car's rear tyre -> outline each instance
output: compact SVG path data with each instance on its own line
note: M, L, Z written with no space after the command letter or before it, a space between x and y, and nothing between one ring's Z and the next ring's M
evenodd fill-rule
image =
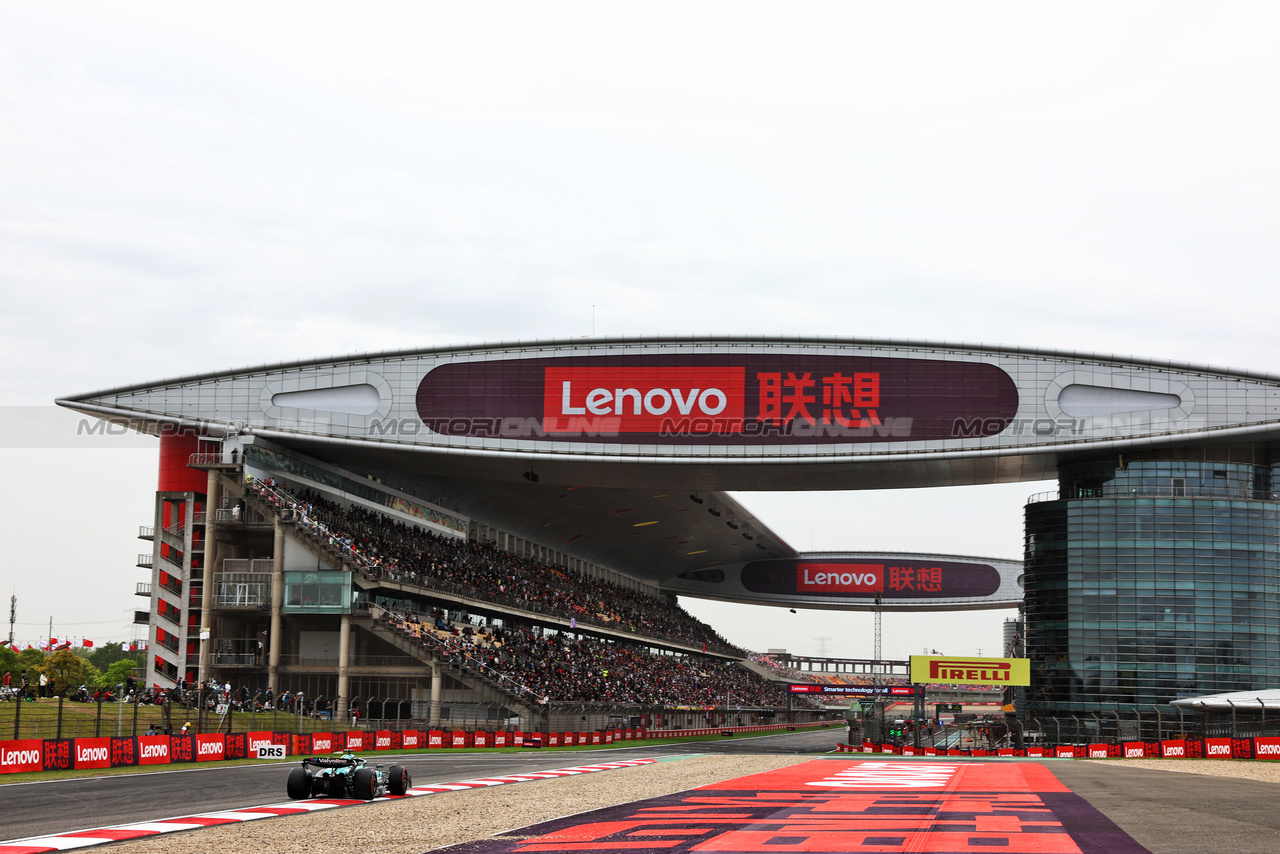
M404 795L412 785L411 775L407 768L401 765L392 765L389 770L389 792L393 795Z
M376 794L377 777L374 769L364 768L356 769L353 785L354 797L366 800L371 800L375 798Z
M296 767L290 770L287 780L287 794L290 799L303 799L309 797L309 780L307 772L302 767Z

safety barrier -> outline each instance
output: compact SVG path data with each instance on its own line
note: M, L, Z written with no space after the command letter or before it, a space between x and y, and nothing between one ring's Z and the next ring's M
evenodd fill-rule
M867 741L857 745L842 743L837 745L837 753L871 753L910 756L997 756L1043 758L1103 759L1108 758L1211 758L1280 760L1280 737L1248 737L1244 738L1188 738L1079 745L1035 745L1023 749L1003 748L996 749L916 748L910 745L883 744Z
M285 732L252 732L229 734L204 734L9 740L0 742L0 774L40 771L103 768L258 758L260 753L273 758L344 751L353 753L395 750L522 747L544 746L605 745L617 742L739 733L793 730L797 728L829 727L829 723L804 725L770 725L660 731L637 728L620 728L589 732L526 732L518 730L487 732L456 730L357 731L301 734Z

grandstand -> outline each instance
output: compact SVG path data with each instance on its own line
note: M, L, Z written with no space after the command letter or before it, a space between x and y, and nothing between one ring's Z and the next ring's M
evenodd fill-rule
M563 729L624 719L652 728L711 725L810 720L819 714L816 704L788 697L782 676L743 666L746 654L678 606L673 595L609 580L595 566L554 564L499 548L496 542L465 536L422 513L407 513L404 498L367 482L360 491L327 487L320 466L290 477L261 463L265 455L196 454L188 462L208 473L215 508L199 508L199 494L159 494L157 516L182 516L174 509L191 502L193 519L202 512L208 542L214 543L220 569L210 575L211 590L194 592L190 619L218 627L206 667L216 683L316 698L333 698L332 714L346 716L352 708L383 709L437 726L490 727L517 717L527 728ZM180 680L162 651L154 657L156 675L189 684L198 671L200 645L189 641L186 673ZM185 559L181 549L162 548L162 560L178 565ZM172 534L182 531L172 523L161 528Z

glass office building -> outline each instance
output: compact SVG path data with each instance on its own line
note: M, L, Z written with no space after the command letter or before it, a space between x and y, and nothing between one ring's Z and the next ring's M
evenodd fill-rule
M1274 687L1280 682L1280 507L1272 490L1273 468L1267 465L1197 460L1113 460L1062 465L1058 494L1033 497L1025 511L1025 569L1027 652L1033 663L1033 685L1028 697L1030 713L1046 715L1135 710L1203 694Z

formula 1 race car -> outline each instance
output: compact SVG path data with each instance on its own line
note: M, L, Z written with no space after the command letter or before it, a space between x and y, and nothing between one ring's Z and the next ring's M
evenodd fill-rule
M381 764L368 768L365 760L349 753L338 756L307 758L290 771L287 781L287 794L290 799L303 799L313 797L329 797L370 800L382 795L404 795L412 784L409 772L403 765L393 765L386 771Z

